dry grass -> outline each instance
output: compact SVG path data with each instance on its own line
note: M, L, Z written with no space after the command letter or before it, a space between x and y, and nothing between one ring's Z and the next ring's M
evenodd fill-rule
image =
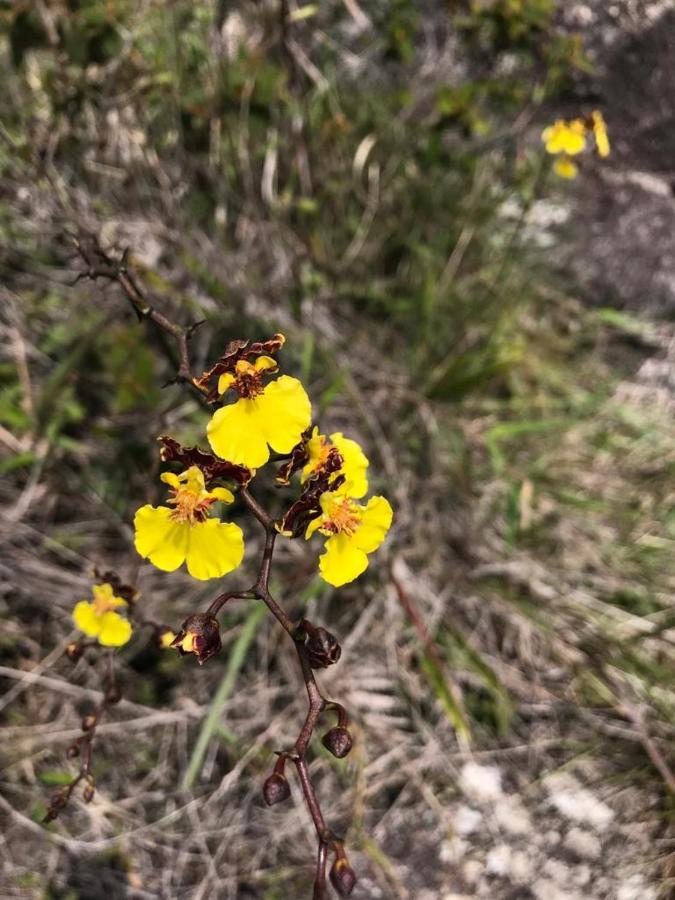
M502 166L487 152L472 171L452 170L445 183L407 161L410 140L395 138L407 115L417 130L436 128L429 99L452 66L454 34L426 32L413 100L390 128L375 117L342 132L339 87L352 84L349 34L325 25L299 35L293 57L302 69L339 35L338 73L325 91L314 69L297 108L311 152L299 142L286 173L269 128L261 138L258 107L241 104L231 131L214 115L207 150L153 142L155 94L144 104L117 64L109 63L100 96L59 136L39 110L45 90L37 55L26 77L12 79L12 109L37 103L38 114L12 123L27 139L2 158L7 277L0 291L1 603L2 839L0 879L3 897L304 898L310 889L314 836L298 791L283 808L265 809L260 790L274 751L290 743L305 712L294 655L273 622L260 626L220 717L192 791L182 787L197 735L250 613L243 602L223 617L224 652L203 667L155 649L140 635L120 657L125 699L102 724L96 752L97 794L89 806L77 800L48 830L39 824L48 792L73 769L63 755L101 681L87 660L73 668L59 653L70 637L72 603L87 593L93 565L116 569L139 584L147 615L174 624L214 594L182 574L164 575L135 558L129 525L136 507L156 496L155 436L166 431L192 443L203 435L204 416L178 387L159 388L174 373L172 355L156 334L136 324L114 287L70 284L76 271L66 233L77 221L101 231L108 244L131 246L142 276L162 307L182 321L208 320L193 339L196 367L207 367L230 337L286 333L285 367L305 380L327 430L343 430L365 444L376 488L391 497L397 517L390 541L362 581L335 594L315 581L315 554L301 542L284 544L274 586L295 616L306 607L342 639L343 659L321 677L326 692L343 700L355 722L355 748L346 761L336 761L316 745L312 768L331 821L344 830L360 880L354 897L614 898L642 900L672 891L671 802L665 789L673 731L673 454L673 328L587 310L563 293L531 246L504 239ZM311 166L309 196L324 213L311 225L282 199ZM261 17L245 34L260 59L274 46L276 24ZM187 207L215 184L223 167L231 194L207 213ZM361 128L375 128L387 151L365 167ZM385 57L379 34L358 56L363 71ZM158 111L170 120L182 95L175 87ZM273 506L279 498L262 477L261 497ZM130 34L120 58L137 60ZM286 107L269 104L284 130ZM140 3L137 21L157 24ZM252 559L259 536L246 534ZM71 136L81 154L60 146ZM440 207L456 195L448 219Z

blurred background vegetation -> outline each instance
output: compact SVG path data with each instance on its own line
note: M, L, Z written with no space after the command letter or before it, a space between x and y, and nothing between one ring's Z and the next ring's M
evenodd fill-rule
M207 368L230 338L285 333L284 368L305 380L326 430L344 430L368 447L374 486L392 498L397 522L386 552L358 583L334 595L316 581L314 552L293 543L279 558L279 589L296 615L304 606L344 639L343 662L323 680L355 716L358 747L348 761L334 761L316 747L322 796L337 798L327 814L346 830L361 878L358 897L573 897L568 875L537 871L558 853L538 835L566 828L543 776L571 771L579 790L592 788L615 818L584 895L639 900L672 890L672 774L675 503L672 478L675 461L672 315L587 289L559 249L573 246L575 226L592 228L601 198L619 176L616 162L587 159L574 186L555 179L539 136L548 121L616 103L598 88L598 60L554 0L259 2L127 0L0 3L0 53L5 76L0 101L0 261L2 272L0 420L2 620L0 674L7 690L1 795L6 827L3 897L305 897L313 842L299 798L288 811L263 811L258 792L273 750L287 744L303 714L293 659L273 625L258 625L244 606L226 613L224 654L201 670L137 637L123 655L126 704L100 736L95 803L75 806L47 831L38 826L47 791L70 777L62 752L98 679L93 665L63 661L73 603L87 594L93 563L137 579L150 615L174 624L213 593L207 586L138 565L129 524L138 505L157 498L157 434L202 440L205 414L170 380L176 369L172 345L134 317L116 287L75 280L81 269L71 238L84 228L116 254L125 249L157 306L185 324L204 319L191 344L198 367ZM533 870L522 876L489 863L497 842L490 814L455 858L462 775L472 753L487 760L527 812L531 829L512 834L511 854L525 843ZM226 682L197 760L193 747L223 676ZM631 141L609 114L610 138ZM260 499L280 503L270 484ZM637 877L635 895L618 890Z

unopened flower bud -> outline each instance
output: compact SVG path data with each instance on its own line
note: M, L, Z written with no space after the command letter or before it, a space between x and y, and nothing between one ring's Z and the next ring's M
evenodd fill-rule
M65 807L68 797L68 787L62 787L51 796L48 808L43 820L44 823L48 823L53 821L57 818L59 813Z
M264 781L263 794L266 804L271 807L276 804L284 801L290 797L290 787L286 776L278 772L274 772Z
M122 697L122 693L120 688L117 683L113 683L108 686L105 695L105 699L107 704L112 705L116 704L120 701Z
M82 657L84 650L83 645L79 642L70 642L66 647L65 653L69 660L70 660L74 663L78 661Z
M346 728L337 726L328 731L322 738L323 745L337 758L343 758L349 753L352 748L353 741L350 733Z
M199 613L190 616L184 621L178 634L171 643L171 647L176 647L182 655L193 653L197 656L200 665L220 650L221 642L218 621L210 615Z
M356 876L345 856L338 856L330 871L330 879L333 886L340 896L346 896L350 895L356 883Z
M97 722L97 717L94 715L87 715L82 719L81 727L83 731L90 731L96 726Z
M93 799L95 794L95 790L94 785L88 782L84 787L83 792L83 799L85 803L90 803Z
M312 626L307 620L303 620L303 625L308 634L305 646L308 652L310 664L314 669L325 668L339 661L341 654L341 647L336 637L325 628Z
M80 745L79 741L76 741L67 748L66 755L67 759L73 759L79 756L80 752Z

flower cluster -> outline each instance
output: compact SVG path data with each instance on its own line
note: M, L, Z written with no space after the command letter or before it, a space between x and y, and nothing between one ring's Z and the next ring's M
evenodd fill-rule
M161 505L143 504L134 516L135 550L161 571L172 572L185 565L190 576L201 581L220 578L236 569L245 557L244 534L239 525L221 518L226 507L236 508L237 496L264 528L265 543L256 580L249 588L229 591L216 597L205 611L191 613L177 630L133 615L138 592L111 572L102 573L93 589L93 599L78 601L73 612L74 623L88 639L71 644L66 653L74 663L95 643L113 649L129 642L133 626L151 627L158 648L174 648L203 664L222 649L218 612L226 601L234 598L263 600L294 642L310 705L304 724L292 750L281 752L262 792L270 807L291 796L284 766L292 760L319 836L314 896L325 896L327 854L335 856L328 878L341 896L350 895L356 880L341 839L326 829L307 767L306 752L323 715L334 714L338 721L321 736L324 747L340 760L350 752L353 741L345 708L321 695L313 673L340 661L341 645L331 632L305 618L295 623L271 595L268 581L276 539L312 538L318 532L326 541L318 563L320 577L337 588L354 580L366 570L370 555L381 546L391 525L393 513L387 498L368 495L368 459L357 442L340 432L324 435L312 421L311 403L301 382L281 374L275 355L285 344L282 334L263 342L232 341L211 370L189 381L209 403L217 406L205 430L211 450L184 446L169 436L159 437L161 461L178 469L159 475L169 494ZM82 721L82 733L68 750L68 759L81 758L79 773L52 797L44 821L49 823L59 816L78 784L84 783L83 798L88 803L94 796L92 754L96 730L108 708L122 697L109 653L102 701ZM292 489L295 480L296 495L277 519L268 513L249 492L249 485L274 453L278 454L277 487Z
M122 646L128 642L132 633L132 626L128 619L116 611L128 607L128 601L120 596L116 596L112 584L107 582L100 584L95 584L92 589L93 598L91 601L83 600L78 602L73 609L73 619L76 626L83 634L98 641L103 647L117 647Z
M559 119L543 130L542 137L547 153L555 156L554 170L561 178L572 179L577 176L579 169L576 159L587 149L588 140L592 139L595 151L599 157L604 158L610 154L610 147L605 120L601 113L595 109L589 116L568 121Z
M284 374L278 377L279 365L274 356L284 345L283 335L275 335L267 342L233 341L213 368L195 382L213 403L233 399L216 410L207 426L207 438L213 454L194 448L185 448L170 438L162 437L162 460L186 466L182 472L161 474L171 493L165 505L140 507L134 518L135 544L138 553L163 571L174 571L185 563L190 576L202 580L222 577L239 567L244 555L244 537L239 525L219 520L216 504L231 504L235 498L231 488L244 487L269 460L271 451L287 458L277 474L277 484L288 486L294 473L300 472L301 495L276 525L280 535L309 538L317 531L327 538L319 564L320 575L333 586L341 586L357 578L368 566L368 556L381 545L392 522L392 508L384 497L372 497L365 506L357 502L368 492L368 460L357 442L338 432L327 436L311 425L311 403L300 381Z

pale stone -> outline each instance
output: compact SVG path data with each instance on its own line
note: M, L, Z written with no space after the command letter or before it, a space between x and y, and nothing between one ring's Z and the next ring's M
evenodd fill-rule
M456 811L453 818L453 823L454 831L459 835L463 836L468 835L478 830L483 820L482 814L478 811L462 804Z
M482 802L493 801L502 796L501 773L496 766L483 766L473 762L468 762L462 769L459 782L462 790L469 797Z
M577 780L564 773L558 773L545 779L544 783L549 793L550 802L565 817L573 821L590 825L597 831L605 831L614 816L613 811L590 791L580 785Z
M601 843L598 837L594 833L574 827L569 831L564 840L565 847L580 857L588 859L597 859L601 856L602 848Z
M504 877L507 877L511 871L511 848L505 844L501 844L491 849L488 853L486 859L486 866L488 873Z
M499 827L512 834L519 835L529 833L532 829L529 815L519 798L511 795L496 803L493 812L494 818Z

